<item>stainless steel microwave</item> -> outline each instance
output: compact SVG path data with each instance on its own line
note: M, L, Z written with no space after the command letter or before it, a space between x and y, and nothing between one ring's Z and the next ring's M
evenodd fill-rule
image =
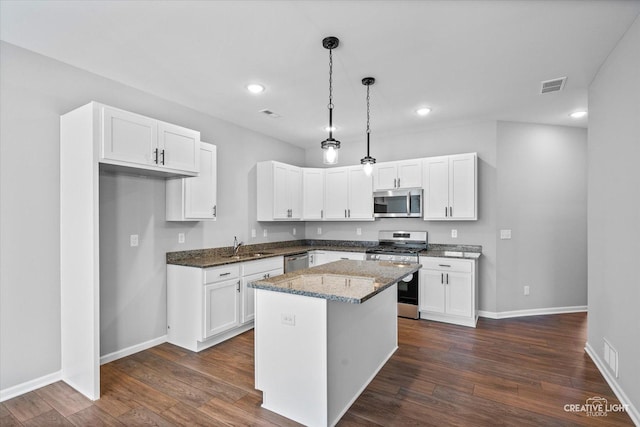
M397 189L393 190L377 191L373 193L374 203L374 217L422 217L422 194L423 190L420 188L411 188L409 189Z

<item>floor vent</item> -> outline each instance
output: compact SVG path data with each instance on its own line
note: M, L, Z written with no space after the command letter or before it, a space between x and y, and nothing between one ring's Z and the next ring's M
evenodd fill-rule
M541 94L558 91L562 90L565 84L567 77L558 78L541 82Z
M272 118L277 118L281 117L280 115L272 111L267 109L263 109L263 110L258 111Z

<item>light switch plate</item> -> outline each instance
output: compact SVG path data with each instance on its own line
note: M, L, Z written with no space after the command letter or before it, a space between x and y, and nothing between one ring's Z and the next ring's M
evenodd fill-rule
M251 229L251 236L252 238L256 238L256 229Z
M362 230L359 226L357 229L356 227L356 234L360 236L361 234L362 236Z
M501 229L500 232L500 239L505 240L511 239L512 237L512 230L510 229Z
M267 229L264 229L263 232L263 237L267 237L268 236L268 232Z
M457 229L452 229L451 232L451 237L453 238L457 238L458 236Z
M139 236L136 234L132 234L134 235L130 235L130 246L133 247L137 247L139 243Z
M281 323L285 325L291 326L295 326L295 315L290 313L281 313Z
M185 234L183 233L179 233L178 236L178 243L185 243Z
M294 227L292 231L292 233L295 237L296 233L296 228Z
M319 227L317 229L317 234L320 235L322 234L322 229L323 228Z

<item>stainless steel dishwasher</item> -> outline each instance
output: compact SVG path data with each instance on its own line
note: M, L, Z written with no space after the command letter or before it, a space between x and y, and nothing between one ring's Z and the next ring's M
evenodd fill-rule
M308 268L309 266L309 258L307 253L302 254L286 256L284 258L284 273L292 272L293 271Z

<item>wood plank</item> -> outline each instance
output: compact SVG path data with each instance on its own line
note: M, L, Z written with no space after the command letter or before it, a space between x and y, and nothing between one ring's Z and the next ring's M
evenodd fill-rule
M66 417L77 412L92 406L92 401L83 396L78 394L74 389L62 381L59 381L37 390L36 393L52 407L57 410L60 414Z
M93 427L111 427L124 426L124 424L105 411L94 405L90 406L67 417L68 420L74 425L78 427L92 426Z
M12 399L8 400L3 403L7 410L20 422L24 422L38 416L48 412L53 409L49 404L45 401L34 391L25 394Z
M69 421L57 411L53 409L48 411L26 421L22 423L23 426L30 427L71 427L74 425Z

